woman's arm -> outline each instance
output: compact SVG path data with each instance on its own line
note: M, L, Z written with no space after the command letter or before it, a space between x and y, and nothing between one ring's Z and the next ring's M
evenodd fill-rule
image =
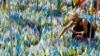
M70 21L64 28L61 32L59 36L60 37L63 35L66 30L74 24L73 21Z
M79 35L83 34L87 34L88 29L87 22L84 18L82 21L83 28L84 30L79 32L73 31L71 31L75 34Z
M94 31L98 30L97 29L97 27L96 20L93 24Z

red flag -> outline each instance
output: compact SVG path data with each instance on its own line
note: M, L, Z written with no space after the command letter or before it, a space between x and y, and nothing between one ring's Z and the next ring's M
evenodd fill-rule
M97 5L98 3L97 9L100 10L100 0L97 0Z
M80 7L81 5L85 0L78 0L78 3L77 1L76 6Z

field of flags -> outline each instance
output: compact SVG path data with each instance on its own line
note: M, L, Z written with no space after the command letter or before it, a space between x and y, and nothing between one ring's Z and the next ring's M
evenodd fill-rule
M0 56L100 56L100 0L0 0L0 37ZM74 10L78 13L79 17L86 19L86 20L92 24L95 22L97 25L97 30L94 39L91 39L89 38L84 41L77 41L76 39L72 39L72 34L70 30L70 29L60 38L56 38L60 33L63 28L69 21L67 16L70 11L71 11Z

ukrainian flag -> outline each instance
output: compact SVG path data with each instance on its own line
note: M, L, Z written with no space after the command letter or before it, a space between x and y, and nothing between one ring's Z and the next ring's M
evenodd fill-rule
M6 10L6 0L2 0L2 3L1 8L4 10Z

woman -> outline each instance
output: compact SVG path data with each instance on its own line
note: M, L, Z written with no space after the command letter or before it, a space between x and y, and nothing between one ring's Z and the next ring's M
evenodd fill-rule
M83 40L87 38L88 36L89 38L90 33L90 29L91 25L86 19L78 17L78 14L73 12L71 13L69 13L70 22L65 26L61 33L59 37L61 37L67 29L73 26L74 24L75 26L72 31L73 35L72 33L72 37L74 37L79 40ZM92 25L91 38L93 38L94 37L96 28L96 24L95 23L93 27Z

